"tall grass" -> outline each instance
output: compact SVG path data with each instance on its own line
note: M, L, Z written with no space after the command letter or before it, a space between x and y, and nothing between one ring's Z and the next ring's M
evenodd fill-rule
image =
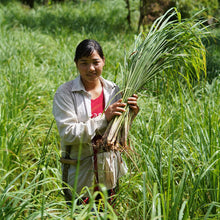
M182 88L182 94L184 98L181 103L178 93L171 92L165 101L163 96L155 98L144 98L148 104L141 114L142 116L136 120L137 125L133 128L133 141L136 157L136 164L140 172L134 173L134 178L139 185L133 184L126 188L128 197L132 202L132 194L134 202L138 190L140 197L143 190L143 178L140 173L145 173L146 189L148 189L140 200L147 196L146 212L153 212L153 202L156 199L158 204L157 213L162 209L162 219L202 219L207 213L215 217L219 216L219 173L219 144L219 83L217 78L211 85L201 85L195 89L195 94L190 94L186 88ZM157 192L157 199L155 196L155 189ZM181 114L183 108L184 115ZM184 124L182 127L182 119ZM157 191L155 188L156 183Z
M121 77L118 72L117 66L119 62L123 62L124 47L129 51L134 38L134 33L126 29L125 20L124 1L117 1L116 5L114 1L88 1L83 4L70 3L37 8L33 10L29 10L18 3L10 3L4 6L0 4L0 136L0 219L78 219L86 219L93 218L95 214L97 219L199 219L218 218L220 210L219 206L220 198L219 188L220 184L219 139L220 80L217 76L210 84L205 81L197 84L191 91L182 84L177 84L171 81L169 85L159 80L154 82L139 99L141 111L132 125L132 140L133 150L132 155L123 155L129 167L130 172L120 180L118 193L115 208L118 214L114 214L113 209L107 204L104 192L104 212L99 214L99 208L94 202L94 198L85 208L74 203L71 207L65 203L62 193L61 173L59 159L59 138L52 114L52 99L57 87L64 82L72 79L77 75L73 60L75 48L80 40L89 37L99 40L103 47L106 58L106 66L103 74L106 79L120 81ZM90 212L93 207L95 212Z

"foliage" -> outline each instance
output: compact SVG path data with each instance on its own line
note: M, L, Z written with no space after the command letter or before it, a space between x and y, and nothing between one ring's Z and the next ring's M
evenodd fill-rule
M183 15L183 17L188 18L192 16L202 10L203 10L203 13L199 16L203 16L203 18L209 19L213 17L215 17L217 18L219 14L219 4L218 0L201 0L197 1L189 0L188 1L182 0L177 0L176 2L176 6L180 11Z
M75 201L72 206L67 205L63 199L62 190L61 173L59 160L60 152L59 138L52 114L52 101L54 93L58 86L64 82L72 79L77 75L73 60L73 56L77 43L87 37L97 39L103 47L106 58L104 77L121 82L118 64L123 62L124 48L128 51L132 50L131 46L134 39L134 33L128 31L127 27L123 22L126 16L123 0L119 1L103 1L100 8L100 2L88 1L83 4L67 3L60 5L53 5L46 7L36 7L33 11L17 3L0 4L0 101L0 219L87 219L91 218L108 219L200 219L219 218L220 208L220 190L219 135L220 83L219 72L216 68L216 77L209 82L203 81L197 82L190 92L183 83L177 84L174 77L168 84L161 79L155 79L144 93L139 97L140 113L132 125L132 143L134 150L132 157L124 155L130 171L127 175L121 178L115 208L118 214L113 213L113 208L108 205L104 194L104 212L99 214L99 206L92 201L86 206L78 206ZM72 23L64 18L72 18L72 22L83 22L73 28ZM113 23L107 26L112 17ZM95 212L90 212L93 207ZM63 18L62 23L58 22Z

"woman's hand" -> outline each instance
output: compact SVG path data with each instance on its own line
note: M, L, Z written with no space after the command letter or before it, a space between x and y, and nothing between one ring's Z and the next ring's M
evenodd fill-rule
M107 121L110 121L113 117L117 115L120 116L124 111L125 113L125 108L124 108L126 105L126 103L122 103L122 99L119 100L111 105L109 105L109 106L105 112L105 114Z
M125 113L125 108L123 108L127 105L126 103L122 103L122 99L121 99L109 106L105 112L105 114L107 121L110 121L115 115L120 116L124 111ZM137 115L139 111L139 106L138 108L137 101L138 97L135 93L132 97L129 97L127 102L129 106L134 112L134 116L136 116Z
M137 115L139 111L139 106L138 108L137 102L138 96L135 94L133 94L132 97L129 97L127 102L129 106L133 111L134 112L134 116L136 116Z

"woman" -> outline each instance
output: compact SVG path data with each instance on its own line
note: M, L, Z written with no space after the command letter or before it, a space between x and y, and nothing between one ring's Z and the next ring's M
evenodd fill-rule
M115 84L101 77L102 72L105 64L105 58L101 46L95 40L85 39L77 46L74 60L80 75L75 79L60 86L57 91L54 97L53 108L53 112L57 125L61 139L61 144L62 156L61 161L63 164L63 181L73 187L76 180L76 192L80 193L84 186L91 187L100 183L104 184L107 188L109 193L114 191L119 177L126 173L127 166L122 160L119 152L98 152L94 149L92 144L104 133L108 123L114 116L123 114L126 103L122 103L121 96L119 89ZM139 110L137 103L137 95L134 95L128 99L128 103L136 115ZM72 194L70 189L64 190L66 201L72 201ZM79 162L79 172L77 177L77 162ZM85 197L83 202L87 202L89 198ZM96 186L95 190L98 190Z

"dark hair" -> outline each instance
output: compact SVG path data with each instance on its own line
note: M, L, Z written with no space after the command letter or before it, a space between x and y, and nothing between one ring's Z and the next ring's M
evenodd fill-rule
M78 44L77 48L76 49L74 61L77 62L80 58L84 57L88 57L89 56L95 51L97 51L97 52L102 59L104 59L104 56L103 51L100 45L97 41L90 39L86 39L84 40Z

